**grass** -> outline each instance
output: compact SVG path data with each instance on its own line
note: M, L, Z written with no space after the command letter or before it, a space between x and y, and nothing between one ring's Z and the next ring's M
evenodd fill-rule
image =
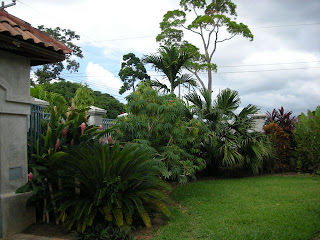
M172 215L168 224L160 228L153 239L156 240L202 239L235 240L251 240L256 239L260 240L267 239L283 240L290 239L308 240L320 231L320 177L294 176L267 176L239 179L201 181L185 185L177 188L173 191L172 196L179 206L172 208Z

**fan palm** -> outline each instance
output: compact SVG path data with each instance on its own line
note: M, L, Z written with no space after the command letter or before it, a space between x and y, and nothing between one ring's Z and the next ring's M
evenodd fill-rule
M206 123L209 129L207 140L203 143L209 162L216 167L225 166L231 168L249 165L254 173L257 173L262 166L263 158L271 154L271 150L270 145L266 137L259 133L253 132L253 121L250 115L257 113L259 109L255 106L250 104L244 108L237 115L235 112L238 108L240 103L240 99L237 91L226 89L220 92L215 101L212 101L211 94L208 90L202 89L200 92L201 96L194 92L185 96L186 99L193 104L193 110L196 115Z
M176 87L181 85L188 84L192 86L196 86L196 81L190 77L192 75L185 74L181 74L182 67L185 65L187 61L191 59L191 57L187 52L179 51L177 47L173 46L161 46L158 51L158 54L153 54L146 56L143 61L146 63L150 63L154 65L155 70L163 72L166 76L170 83L170 93L173 94ZM162 86L159 83L158 86Z

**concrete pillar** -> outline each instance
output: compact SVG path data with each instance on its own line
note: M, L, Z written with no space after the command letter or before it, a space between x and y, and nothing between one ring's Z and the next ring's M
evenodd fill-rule
M263 127L265 123L266 117L267 115L265 113L261 113L262 112L252 115L252 117L254 120L254 131L259 132L263 132Z
M93 106L91 106L89 112L88 110L88 115L90 115L90 116L88 120L88 125L95 125L97 126L102 125L102 117L107 111L103 109Z
M15 194L16 189L27 182L28 167L27 164L27 117L30 113L30 63L29 59L6 52L0 51L0 234L2 238L22 231L36 221L35 208L26 208L26 202L32 193L22 194Z

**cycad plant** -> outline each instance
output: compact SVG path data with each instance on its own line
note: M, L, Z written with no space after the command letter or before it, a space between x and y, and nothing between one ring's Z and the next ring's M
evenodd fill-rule
M253 120L250 116L258 112L258 108L250 104L244 108L238 113L236 113L240 103L240 99L237 91L226 89L220 92L215 100L212 100L211 93L204 89L202 89L199 96L196 92L186 95L186 99L193 104L193 113L206 124L209 130L207 134L206 139L203 143L204 151L210 168L216 171L223 167L231 169L237 168L250 167L253 173L258 173L261 169L263 165L263 159L271 154L271 149L267 138L261 134L253 131Z
M96 144L85 144L78 146L74 146L61 160L60 164L64 164L69 170L65 172L65 178L69 179L68 183L57 197L61 203L59 208L60 218L67 228L70 229L76 224L78 232L84 232L86 228L96 223L111 222L119 227L130 225L135 221L138 215L147 227L151 227L150 212L157 211L167 216L170 214L166 204L167 200L165 190L169 190L168 184L159 178L159 172L160 162L151 158L149 149L137 144L127 144L123 146L116 144ZM74 190L75 188L79 189L78 194Z

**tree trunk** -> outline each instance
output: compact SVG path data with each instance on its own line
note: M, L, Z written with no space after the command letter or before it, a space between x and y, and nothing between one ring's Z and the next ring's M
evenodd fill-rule
M212 69L209 68L208 71L208 90L211 94L212 92Z

